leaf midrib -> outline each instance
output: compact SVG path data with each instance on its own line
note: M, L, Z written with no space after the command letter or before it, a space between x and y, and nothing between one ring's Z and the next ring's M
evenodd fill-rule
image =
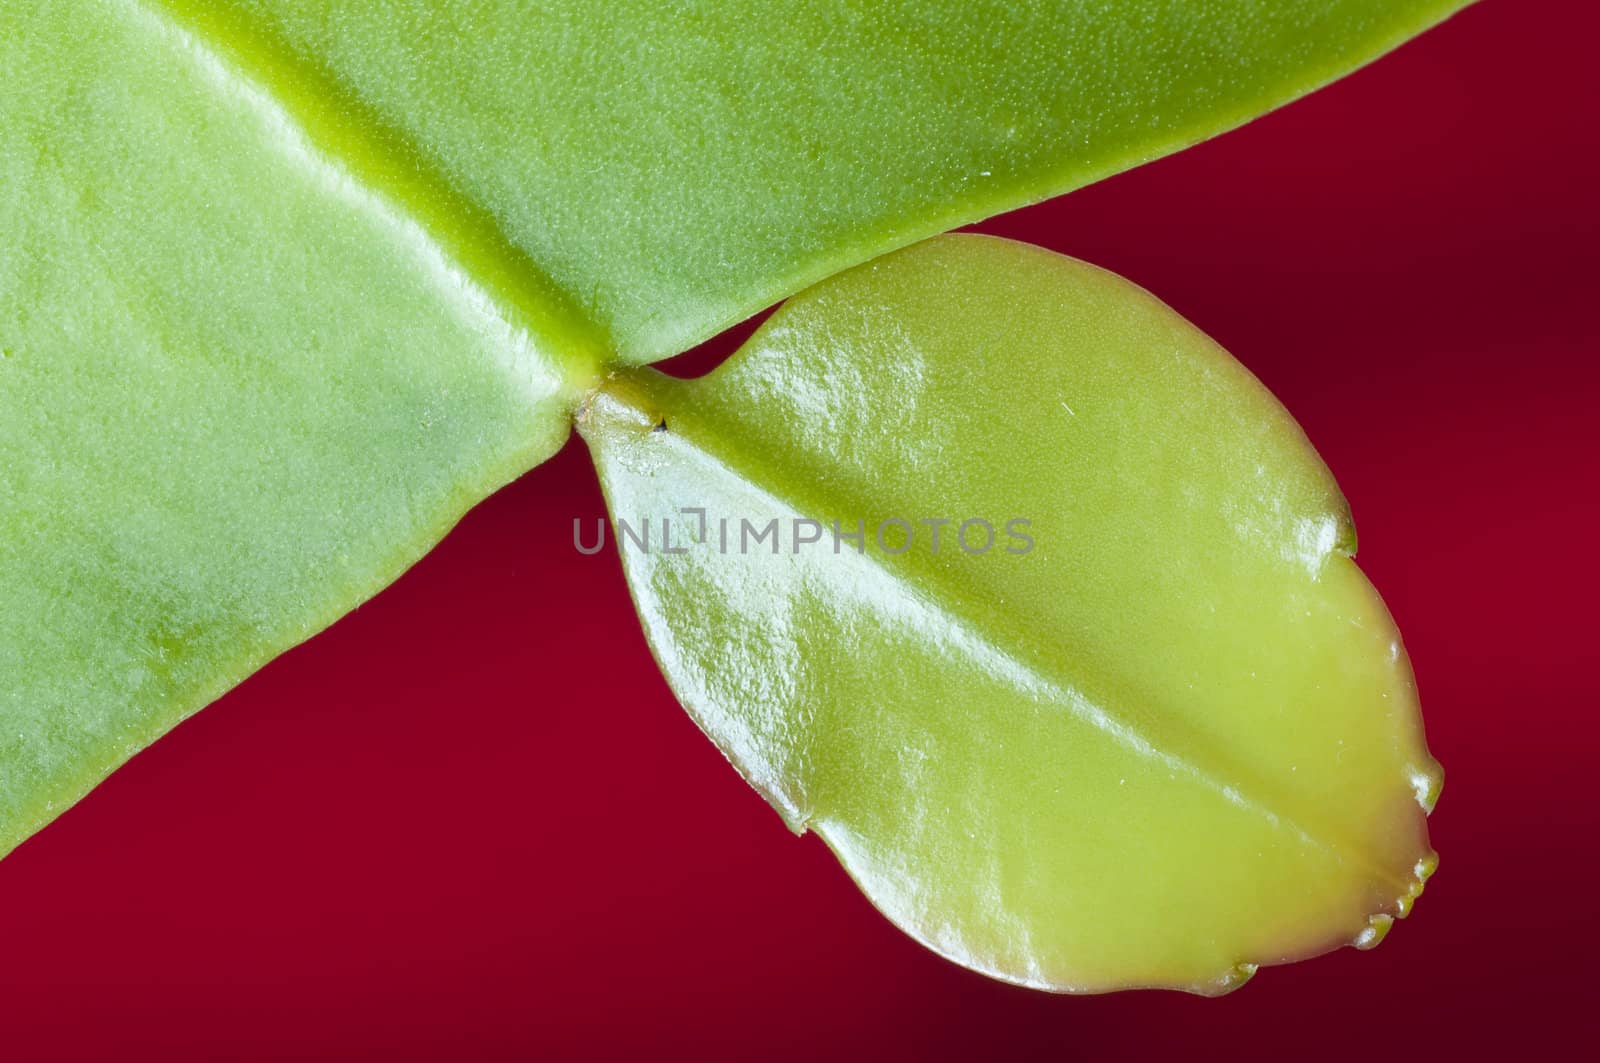
M265 26L199 0L120 0L127 8L181 36L246 91L268 100L320 156L422 233L442 258L458 270L464 282L490 301L506 324L526 334L535 349L562 368L570 410L592 386L615 348L606 328L580 309L580 301L510 239L492 213L467 195L425 151L382 119L374 109L345 86L335 74L295 50Z

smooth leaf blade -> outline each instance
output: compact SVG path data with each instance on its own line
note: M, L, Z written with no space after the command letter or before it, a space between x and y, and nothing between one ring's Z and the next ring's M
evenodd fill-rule
M5 853L146 744L281 651L313 634L393 579L442 536L467 507L555 450L569 432L570 388L564 366L505 319L414 224L310 146L268 96L230 71L187 34L135 4L6 2L0 60L6 74L0 126L0 348L0 723L0 853Z
M851 271L790 300L726 366L701 381L676 381L647 370L611 381L580 418L616 518L655 527L654 550L622 546L629 583L655 653L685 707L794 828L816 830L891 919L960 963L1024 984L1073 991L1159 984L1212 993L1233 986L1255 966L1376 939L1409 906L1433 866L1424 823L1440 780L1423 740L1409 664L1383 604L1348 556L1355 538L1338 488L1292 419L1239 364L1149 295L1104 272L1034 248L983 238L947 236ZM866 526L865 552L827 530L817 544L795 519ZM982 519L995 529L995 545L978 554L962 548L961 522ZM662 550L661 519L673 519L676 554ZM749 539L777 519L781 542ZM935 553L928 519L949 519ZM976 523L965 530L974 549L988 538Z
M817 280L900 246L1005 210L1070 190L1231 128L1354 69L1467 5L1465 0L1055 0L1046 3L817 0L787 4L741 0L686 6L643 0L597 5L586 0L528 5L512 0L457 5L418 0L381 4L269 0L146 0L170 11L316 109L363 114L404 159L403 169L425 168L498 226L506 244L542 271L626 363L667 358Z

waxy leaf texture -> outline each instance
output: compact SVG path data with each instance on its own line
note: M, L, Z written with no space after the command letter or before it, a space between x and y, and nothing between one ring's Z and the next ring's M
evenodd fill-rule
M1412 671L1389 613L1352 560L1355 533L1338 487L1292 418L1240 364L1151 296L1113 275L1048 251L982 236L939 237L834 278L787 302L724 367L691 382L643 369L609 382L579 418L617 521L656 526L649 550L630 539L618 543L651 647L682 703L794 830L817 830L881 910L922 941L958 962L1015 982L1064 991L1165 985L1207 993L1231 988L1257 966L1378 939L1415 898L1434 864L1425 826L1441 777L1423 742Z

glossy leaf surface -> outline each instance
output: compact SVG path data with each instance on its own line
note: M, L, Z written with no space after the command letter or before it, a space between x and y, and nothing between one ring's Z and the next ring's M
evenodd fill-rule
M1433 865L1424 823L1441 778L1424 745L1412 676L1399 636L1380 599L1351 559L1355 535L1340 491L1296 423L1239 363L1145 292L1106 272L1033 247L980 237L942 237L846 273L793 298L720 370L691 382L640 369L612 379L579 418L615 514L633 533L618 544L650 643L677 694L705 730L795 830L817 830L888 917L939 952L976 969L1029 985L1082 991L1153 984L1219 992L1262 964L1305 956L1342 943L1372 944L1409 905Z
M5 73L0 154L0 588L0 854L9 850L139 749L281 651L313 634L405 570L473 503L553 451L568 434L569 410L556 360L506 319L417 226L306 145L273 102L236 79L170 25L126 4L6 2L0 61Z
M377 183L404 183L423 212L448 199L444 228L519 276L539 275L526 289L591 327L600 346L636 364L670 356L831 273L949 228L1065 191L1220 132L1343 74L1465 5L1462 0L1080 0L937 0L725 0L703 3L484 0L363 3L293 0L138 0L170 14L245 68L258 71L326 141L358 156Z

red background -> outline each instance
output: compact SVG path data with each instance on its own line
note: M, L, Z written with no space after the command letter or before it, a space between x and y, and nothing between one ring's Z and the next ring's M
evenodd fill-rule
M1596 188L1600 188L1593 4L1490 0L1364 72L1232 135L1081 192L981 226L1104 264L1156 291L1251 366L1301 420L1354 502L1366 566L1402 625L1420 678L1432 746L1448 773L1433 832L1443 863L1414 914L1381 947L1270 970L1221 1001L1158 993L1058 998L989 982L926 953L873 912L815 839L794 840L679 710L647 653L612 553L582 558L570 549L570 519L603 512L585 454L577 443L472 513L438 550L388 592L191 720L0 865L0 1058L270 1058L625 1056L653 1047L689 1054L779 1060L861 1054L972 1057L1292 1052L1298 1059L1462 1053L1581 1036L1596 949L1594 600L1597 465ZM689 360L701 366L732 347L726 336Z

